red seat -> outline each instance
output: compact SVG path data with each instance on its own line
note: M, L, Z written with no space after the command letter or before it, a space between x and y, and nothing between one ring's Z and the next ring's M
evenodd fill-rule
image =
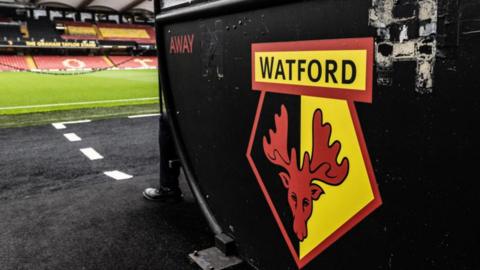
M18 56L4 55L0 55L0 70L2 71L21 70L25 70L29 69L26 61L25 56Z
M156 68L158 67L157 58L153 56L140 56L136 57L128 56L109 56L109 58L113 64L114 63L118 68Z
M110 66L105 60L102 56L33 56L34 60L36 64L39 69L91 69L106 68Z

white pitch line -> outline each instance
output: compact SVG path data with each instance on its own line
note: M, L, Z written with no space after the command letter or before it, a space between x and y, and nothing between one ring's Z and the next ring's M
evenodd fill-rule
M129 119L139 118L148 117L160 116L160 113L156 113L154 114L148 114L136 115L128 116Z
M74 133L65 133L67 134L62 134L71 142L75 142L83 140L80 137Z
M85 156L91 160L94 160L103 159L103 156L102 156L96 151L92 148L91 147L87 148L83 148L79 150L85 155Z
M60 122L63 124L75 124L84 123L88 123L92 121L90 120L86 119L88 120L78 120L74 121Z
M92 101L78 102L66 103L44 104L38 105L20 106L4 107L0 107L0 110L6 110L23 109L36 108L53 107L57 107L73 105L85 105L89 104L110 103L116 103L121 102L138 101L151 100L158 99L158 97L150 97L146 98L142 98L126 99L108 100Z
M117 170L113 170L115 171L108 171L104 172L104 174L116 180L124 180L132 178L133 176L122 172Z
M59 129L66 129L66 126L64 124L60 123L52 123L52 126L58 130Z
M57 129L66 129L66 124L71 124L88 123L92 121L90 120L77 120L75 121L70 121L64 122L52 123L52 126L56 128Z

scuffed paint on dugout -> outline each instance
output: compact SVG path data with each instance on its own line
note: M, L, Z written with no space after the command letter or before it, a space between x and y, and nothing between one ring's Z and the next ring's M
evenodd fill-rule
M409 1L389 0L372 0L372 7L369 12L369 24L376 29L377 34L376 41L376 45L377 83L381 85L391 85L393 79L392 75L395 62L402 61L416 61L415 90L420 93L430 93L433 89L435 57L437 51L436 44L437 22L437 0L413 0Z

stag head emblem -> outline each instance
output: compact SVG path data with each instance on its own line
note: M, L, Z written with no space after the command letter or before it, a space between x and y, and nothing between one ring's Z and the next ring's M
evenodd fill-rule
M275 131L269 129L269 141L265 135L263 138L263 147L265 155L270 162L285 169L278 174L284 186L288 191L288 201L294 220L293 229L298 239L302 241L308 236L307 223L312 214L313 206L313 202L319 199L324 192L322 188L312 181L318 180L326 184L335 186L339 185L344 181L348 174L349 168L349 161L345 156L339 164L337 159L341 146L340 142L336 141L330 145L331 127L330 123L322 124L322 112L319 108L315 111L313 119L313 137L312 152L311 156L307 151L303 155L303 165L300 167L297 158L297 152L295 148L288 149L288 113L285 106L282 104L280 115L275 114Z

